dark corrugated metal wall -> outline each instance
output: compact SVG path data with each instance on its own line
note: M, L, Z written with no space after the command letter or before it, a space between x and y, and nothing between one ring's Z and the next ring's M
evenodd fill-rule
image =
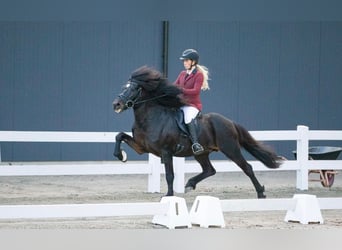
M161 22L132 22L55 22L42 22L34 23L26 22L0 23L0 47L1 55L0 76L1 86L0 103L1 107L0 116L0 130L51 130L74 131L129 131L133 120L132 114L128 112L119 116L114 115L111 104L114 97L134 69L144 64L161 66ZM67 143L62 145L54 143L38 143L34 144L24 143L18 143L9 145L2 145L2 160L9 160L15 159L66 160L81 159L90 160L111 159L113 145Z
M203 94L203 98L206 103L204 107L206 111L219 111L243 124L253 130L270 129L294 129L297 124L305 124L315 129L341 129L341 122L336 122L336 115L341 104L342 91L334 92L341 89L341 74L338 68L342 66L341 50L342 22L336 22L259 22L247 22L211 23L206 22L189 31L181 24L170 25L171 32L170 39L170 55L179 54L184 46L197 48L201 53L201 63L209 67L211 74L211 91ZM181 63L176 64L178 57L174 55L174 59L170 58L170 75L176 75L178 71L182 69ZM190 37L189 42L185 37ZM325 123L321 118L325 117ZM331 97L335 101L330 101Z
M298 124L308 125L313 129L341 129L342 119L339 115L342 102L341 68L342 64L342 22L193 22L190 28L182 22L172 21L169 25L169 78L172 82L183 67L178 58L181 52L186 48L192 47L198 49L201 55L201 62L209 68L211 73L211 90L202 94L205 112L218 112L242 124L251 130L295 129ZM131 110L119 115L112 113L111 102L132 70L145 64L162 69L162 21L157 21L126 22L0 22L0 82L1 86L0 99L0 130L122 131L129 131L133 120ZM36 144L28 147L27 144L2 144L2 160L35 159L48 160L111 159L112 145L74 144ZM279 152L286 155L295 145L283 143L277 146ZM129 156L133 159L139 157L132 151Z

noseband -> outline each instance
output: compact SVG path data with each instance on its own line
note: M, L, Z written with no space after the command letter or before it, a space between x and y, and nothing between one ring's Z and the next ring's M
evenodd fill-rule
M119 98L123 100L125 104L124 104L126 108L131 108L135 105L137 101L141 96L142 89L143 88L139 87L137 92L136 95L135 95L130 98L127 96L126 91L125 91L118 96ZM128 85L135 87L138 86L138 83L134 81L130 80L129 81Z

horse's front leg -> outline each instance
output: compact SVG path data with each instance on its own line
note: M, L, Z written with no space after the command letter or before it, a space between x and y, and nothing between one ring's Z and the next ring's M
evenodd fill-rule
M141 146L137 143L133 137L123 132L121 132L117 134L116 139L115 148L113 154L116 157L120 160L124 162L128 161L127 160L127 154L121 148L121 143L124 142L127 144L139 154L141 154L145 152Z
M174 176L173 161L172 154L171 154L167 152L162 152L161 158L162 156L162 161L164 164L165 169L165 173L167 185L168 190L166 196L173 196L174 194L173 188Z

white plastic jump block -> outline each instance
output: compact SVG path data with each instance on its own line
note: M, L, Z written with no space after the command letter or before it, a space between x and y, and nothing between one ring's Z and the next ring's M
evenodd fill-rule
M174 229L178 227L184 227L191 228L191 223L189 214L187 206L184 198L182 198L174 196L170 196L166 197L163 197L160 202L161 203L169 203L169 208L166 213L166 214L159 215L155 215L153 218L152 223L165 226L170 229Z
M323 220L318 200L316 196L314 195L301 194L297 194L293 196L293 198L296 202L294 209L290 210L288 210L284 220L287 222L300 222L301 224L318 223L323 224Z
M220 200L218 198L210 196L197 196L194 202L190 211L190 215L191 223L194 224L201 226L199 227L209 228L210 226L221 227L225 227L225 223L222 209Z

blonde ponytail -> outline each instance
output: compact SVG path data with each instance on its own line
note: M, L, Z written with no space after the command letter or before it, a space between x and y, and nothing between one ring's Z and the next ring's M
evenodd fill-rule
M202 85L201 89L204 90L208 90L210 89L209 86L208 82L209 78L209 73L208 68L202 65L197 64L197 67L199 70L203 75L204 76Z

